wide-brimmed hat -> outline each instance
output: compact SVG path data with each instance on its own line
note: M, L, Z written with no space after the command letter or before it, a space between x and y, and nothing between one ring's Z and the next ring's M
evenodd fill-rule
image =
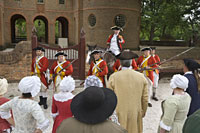
M178 88L183 89L185 92L188 87L189 80L184 76L179 74L175 74L172 78L170 83L170 87L173 89Z
M199 127L200 123L200 109L198 110L187 118L184 124L183 129L183 133L199 133L200 131L200 125Z
M138 55L135 53L127 49L127 50L122 51L121 53L117 58L121 60L130 60L134 58L138 58Z
M94 49L91 53L91 55L98 53L102 53L104 51L100 50L95 49L95 51Z
M149 47L144 47L146 48L142 48L141 51L146 51L147 50L151 51L151 48Z
M123 31L123 28L122 28L118 26L115 26L111 27L111 30L118 30Z
M101 81L97 76L93 75L89 76L85 79L84 85L84 88L87 88L91 86L103 87L103 85Z
M18 86L20 91L23 93L31 93L32 97L34 97L40 92L41 86L41 82L39 77L35 76L28 76L23 78L22 77L21 81L20 81Z
M2 79L0 79L0 95L2 95L6 93L7 92L8 84L7 80L4 78Z
M197 62L191 59L183 59L185 65L188 69L189 71L193 71L193 73L195 69L196 71L199 67L200 69L200 64Z
M66 56L68 55L63 52L59 52L57 53L56 53L55 57L58 57L60 55Z
M45 52L45 49L42 47L39 46L33 49L34 50L40 50L44 52Z
M104 121L110 116L111 116L115 109L117 104L117 98L114 92L111 90L107 88L91 86L91 87L86 88L86 89L77 95L72 99L71 106L71 111L75 118L81 122L89 124L95 124L100 123Z

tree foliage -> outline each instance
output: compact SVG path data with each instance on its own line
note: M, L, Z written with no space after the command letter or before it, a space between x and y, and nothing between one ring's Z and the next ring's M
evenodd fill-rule
M156 40L185 40L187 41L191 39L191 38L194 39L194 36L198 36L199 32L200 16L200 1L198 0L142 0L141 24L141 32L140 34L141 40L147 40L151 41Z

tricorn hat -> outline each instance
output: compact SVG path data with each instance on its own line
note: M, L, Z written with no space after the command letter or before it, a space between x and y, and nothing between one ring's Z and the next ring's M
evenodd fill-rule
M138 58L138 55L135 53L129 50L125 50L121 52L121 53L117 58L121 60L129 60L134 58Z
M193 71L193 73L195 69L196 71L199 67L200 69L200 64L197 62L191 59L183 59L185 65L188 69L189 71Z
M151 47L150 46L151 50L156 50L156 47Z
M149 47L144 47L146 48L142 48L141 51L146 51L147 50L151 51L151 48Z
M72 113L77 120L84 123L91 124L95 124L100 123L104 121L112 115L116 107L117 103L117 98L114 92L111 90L107 88L93 86L86 88L86 89L75 96L72 100L71 105L71 109Z
M39 46L33 49L34 50L40 50L44 52L45 52L45 49L42 47Z
M66 56L68 55L63 52L59 52L54 56L57 57L60 55Z
M111 27L111 30L118 30L123 31L123 28L122 28L118 26L115 26Z
M102 53L102 50L98 50L96 49L92 51L91 54L92 55L98 53Z

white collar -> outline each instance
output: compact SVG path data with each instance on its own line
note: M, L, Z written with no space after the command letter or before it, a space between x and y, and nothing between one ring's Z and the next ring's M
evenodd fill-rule
M58 94L54 94L54 98L56 101L63 102L68 101L68 100L73 98L75 96L70 92L59 92Z
M184 73L184 75L187 74L193 74L193 72L192 71L188 71Z
M128 67L122 67L121 71L122 70L132 69L132 66Z

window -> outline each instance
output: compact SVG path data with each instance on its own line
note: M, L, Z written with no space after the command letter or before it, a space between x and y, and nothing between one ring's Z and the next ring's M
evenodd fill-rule
M44 3L44 0L38 0L38 3Z
M96 25L96 16L94 14L90 14L88 18L89 25L92 27Z
M125 15L120 14L120 15L115 16L114 21L115 25L121 27L123 27L124 26L126 22L126 18Z
M59 0L59 4L64 4L65 2L65 0Z

